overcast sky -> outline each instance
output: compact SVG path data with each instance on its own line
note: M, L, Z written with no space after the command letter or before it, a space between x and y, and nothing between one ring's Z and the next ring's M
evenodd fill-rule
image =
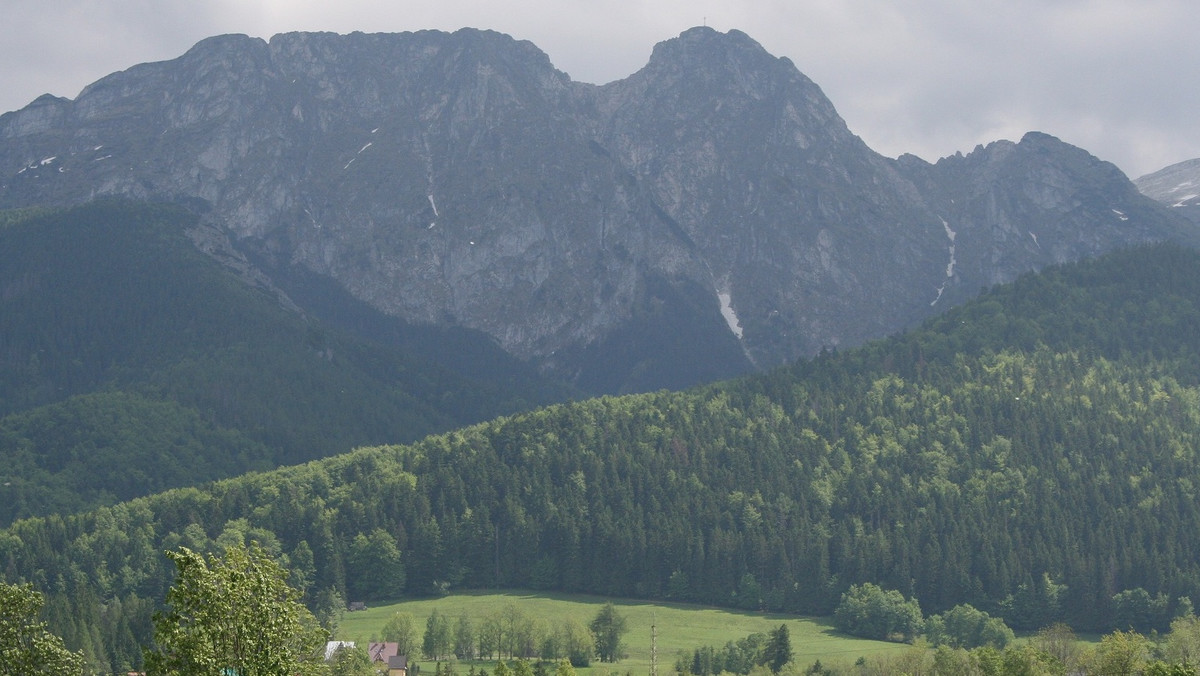
M637 3L608 0L205 0L0 0L0 112L19 109L44 92L73 98L90 82L138 63L176 58L204 36L239 32L260 37L296 30L394 32L424 29L491 28L534 43L575 80L598 83L624 78L644 65L654 45L696 25L743 30L776 56L787 56L824 90L853 132L887 157L911 152L930 161L998 139L1018 140L1029 129L1051 134L1116 164L1132 178L1200 155L1200 13L1194 0L649 0Z

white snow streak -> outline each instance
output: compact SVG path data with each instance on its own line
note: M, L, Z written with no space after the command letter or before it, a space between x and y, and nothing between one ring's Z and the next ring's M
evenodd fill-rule
M427 196L434 213L435 218L440 217L433 195L429 194Z
M728 293L718 292L718 297L721 307L721 312L730 329L739 340L743 338L743 331L738 318L731 305L731 295Z
M1123 212L1114 208L1110 210L1119 217L1119 219L1123 221L1128 221L1128 216Z
M1040 243L1035 233L1031 231L1028 231L1029 236L1030 235L1034 242L1036 246L1040 249Z
M358 152L358 154L360 154L368 148L372 146L374 142L369 142L361 148Z
M1200 195L1195 194L1191 194L1185 196L1178 202L1172 205L1172 207L1180 207L1187 206L1187 202L1196 198Z
M947 283L953 276L956 263L956 249L955 242L957 233L951 229L947 221L943 218L941 218L942 225L950 242L949 247L949 260L946 269L946 280L938 287L936 298L930 303L931 307L939 301L943 294Z

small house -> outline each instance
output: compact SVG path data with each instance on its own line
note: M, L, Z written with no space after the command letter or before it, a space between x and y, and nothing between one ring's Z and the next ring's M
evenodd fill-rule
M325 661L330 661L338 649L344 647L353 649L356 643L347 641L328 641L326 645L324 657Z
M391 658L398 656L398 643L394 642L370 642L368 650L368 654L372 663L380 663L386 666Z
M406 655L396 655L389 658L387 664L388 670L387 672L388 676L408 676L408 660Z

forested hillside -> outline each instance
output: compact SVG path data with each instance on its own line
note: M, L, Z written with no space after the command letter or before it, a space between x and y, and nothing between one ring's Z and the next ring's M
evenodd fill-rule
M342 312L323 321L321 306L306 315L284 306L276 292L251 285L198 250L187 237L200 217L182 207L110 201L73 209L0 212L0 525L25 516L69 512L164 490L343 452L365 444L414 440L428 434L564 398L567 390L542 382L485 339L448 331L419 330L392 320L375 320L376 334L352 333L349 316L366 322L359 302L340 302L336 289L306 290L305 300L322 299ZM489 364L468 373L438 363Z
M1135 598L1168 616L1185 598L1200 599L1200 454L1200 254L1160 245L1059 268L996 289L915 331L845 353L829 353L771 373L690 391L595 399L506 417L402 446L380 446L299 466L168 492L85 514L21 521L0 533L0 568L8 580L29 580L50 594L50 617L69 643L119 668L135 659L129 647L145 640L145 616L170 582L163 549L183 544L202 550L254 538L282 557L311 602L332 588L354 601L463 587L533 587L828 614L849 585L868 581L916 597L927 614L965 603L1002 616L1017 629L1066 621L1078 630L1110 630Z

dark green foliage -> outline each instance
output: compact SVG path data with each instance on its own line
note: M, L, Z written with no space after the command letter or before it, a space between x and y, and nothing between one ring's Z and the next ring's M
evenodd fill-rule
M405 589L406 575L404 565L395 538L384 529L378 528L367 534L359 533L350 544L346 559L347 581L346 589L351 601L386 599L398 598Z
M842 595L842 599L834 612L834 625L841 631L851 635L880 640L909 641L922 631L923 624L922 613L916 600L905 599L897 590L884 590L870 582L859 585L855 585Z
M427 434L566 397L485 341L404 329L374 314L376 331L359 326L371 316L364 308L340 330L286 308L277 293L251 285L194 247L187 232L206 231L195 215L179 207L111 201L71 209L13 212L0 232L0 497L0 525L27 516L76 511L177 487L335 454L363 444L409 441ZM452 359L477 366L476 373L463 373L436 365Z
M773 673L779 673L782 668L792 660L793 654L788 630L786 624L781 624L778 628L770 632L767 644L764 648L761 663L770 668Z
M1113 622L1116 627L1145 634L1155 631L1165 633L1169 628L1174 617L1169 598L1161 592L1153 597L1142 587L1120 592L1112 597L1113 613Z
M1048 626L1063 619L1063 601L1067 591L1064 585L1055 583L1046 572L1034 583L1025 582L1020 584L1014 594L1008 596L1001 604L1000 610L1008 624L1020 629L1033 630Z
M773 673L777 673L793 658L789 632L785 624L767 633L754 633L736 641L729 641L720 649L709 646L696 648L691 654L681 653L675 664L676 673L697 676L713 676L721 673L748 674L757 666L767 666Z
M1001 650L1014 640L1014 635L1011 629L999 618L990 617L988 613L976 609L968 604L963 604L955 607L941 614L928 617L924 624L923 634L928 642L934 646L947 645L953 648L973 648L989 645Z
M0 533L0 571L74 604L54 616L92 618L107 599L161 599L171 576L157 551L193 542L212 547L235 522L273 534L292 567L311 571L310 592L362 585L353 543L381 530L393 539L405 572L405 593L435 593L449 587L529 586L630 597L665 597L720 604L755 602L765 609L828 615L851 586L873 583L938 614L964 603L1031 630L1064 620L1081 631L1114 627L1114 594L1142 588L1151 600L1200 594L1200 437L1200 255L1171 247L1153 247L1047 272L992 291L924 328L852 351L826 354L773 372L685 392L601 398L498 419L403 446L369 448L300 466L172 491L86 513L19 521ZM110 656L118 640L96 631L61 631L68 645ZM498 644L482 617L475 633L482 655L512 650ZM884 628L903 637L911 628Z
M628 630L625 618L617 612L614 605L610 602L603 605L589 625L591 631L595 639L596 654L601 662L615 662L622 657L623 644L622 637Z
M712 302L711 290L651 276L640 290L640 301L633 306L631 320L594 343L559 356L570 370L579 372L574 382L587 392L613 394L645 391L662 387L678 389L744 374L753 369L741 345L729 330Z

